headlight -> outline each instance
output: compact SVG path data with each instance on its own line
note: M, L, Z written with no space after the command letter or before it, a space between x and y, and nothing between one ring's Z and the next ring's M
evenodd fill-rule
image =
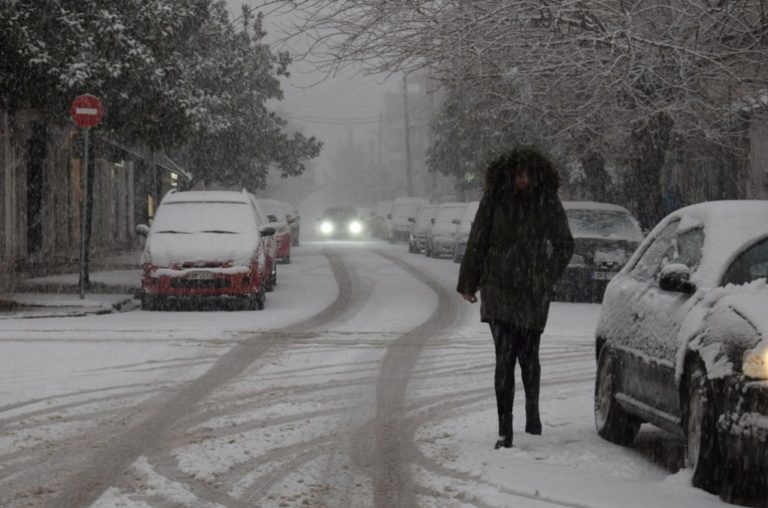
M761 347L756 348L746 353L743 363L743 372L745 376L756 379L768 379L768 344L766 344Z
M331 234L334 230L334 224L329 221L325 221L321 223L321 232L324 234Z
M358 221L354 221L349 224L349 232L355 235L360 234L362 231L362 224Z

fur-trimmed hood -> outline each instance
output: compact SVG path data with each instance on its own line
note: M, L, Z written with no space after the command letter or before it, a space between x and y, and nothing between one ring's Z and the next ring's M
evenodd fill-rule
M485 192L506 194L514 191L515 174L523 170L527 171L531 180L532 190L530 195L556 194L559 187L559 176L552 162L536 148L528 146L516 148L496 158L488 167L485 174Z

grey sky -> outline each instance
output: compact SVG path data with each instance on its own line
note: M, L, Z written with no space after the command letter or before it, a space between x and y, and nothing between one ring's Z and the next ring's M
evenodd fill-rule
M329 154L342 142L347 140L350 128L354 134L355 140L365 146L377 136L377 116L383 109L383 94L388 91L398 91L399 77L376 76L366 75L353 69L346 69L334 76L327 76L307 63L298 61L290 67L291 77L284 81L285 100L276 107L284 116L299 126L304 133L317 136L325 142L325 149L318 162L321 168L327 167ZM291 19L285 15L267 13L265 28L268 32L267 41L271 43L280 39L280 27L290 23ZM238 16L244 3L256 8L261 4L261 0L226 0L234 17Z

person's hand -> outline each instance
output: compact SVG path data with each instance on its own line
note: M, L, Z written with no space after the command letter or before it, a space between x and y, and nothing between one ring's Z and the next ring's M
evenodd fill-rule
M477 302L477 298L474 293L466 293L461 295L463 298L470 303L475 303Z

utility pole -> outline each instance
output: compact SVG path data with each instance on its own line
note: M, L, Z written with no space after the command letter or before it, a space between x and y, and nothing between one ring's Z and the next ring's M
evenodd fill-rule
M382 150L383 128L383 113L379 112L378 131L378 145L377 164L377 168L381 171L382 163Z
M407 196L414 196L412 168L410 130L409 113L408 98L408 91L407 74L403 74L403 94L404 116L405 146L405 161L407 181Z

